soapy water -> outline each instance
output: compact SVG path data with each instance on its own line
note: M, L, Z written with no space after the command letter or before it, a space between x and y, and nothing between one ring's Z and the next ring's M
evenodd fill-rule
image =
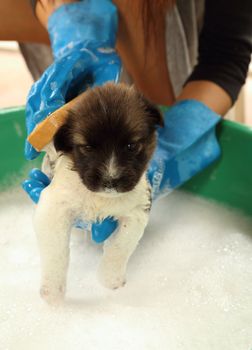
M127 283L125 287L114 291L108 290L101 286L96 278L96 271L103 247L92 242L88 234L80 230L74 229L71 239L71 258L68 276L68 285L65 303L59 308L48 307L39 297L40 266L37 244L32 225L32 217L34 206L19 189L6 193L0 193L0 349L17 350L81 349L90 350L108 349L133 350L250 350L252 346L252 220L234 212L190 195L179 192L175 192L155 203L152 209L150 222L143 238L128 265Z

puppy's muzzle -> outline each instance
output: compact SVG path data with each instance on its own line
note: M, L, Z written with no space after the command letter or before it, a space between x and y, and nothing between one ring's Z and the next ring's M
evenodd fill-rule
M120 179L116 179L110 178L111 179L104 180L102 186L105 190L113 190L111 189L117 190L117 188L120 182Z

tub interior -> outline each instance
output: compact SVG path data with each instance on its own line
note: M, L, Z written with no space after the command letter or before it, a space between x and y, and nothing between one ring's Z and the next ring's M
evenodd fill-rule
M0 138L0 147L4 161L0 170L1 191L0 196L0 349L82 349L92 350L107 349L193 350L200 349L244 350L252 348L252 237L251 172L251 130L226 122L219 127L218 136L223 147L223 156L218 162L188 183L183 188L154 203L147 229L137 249L129 262L126 286L113 292L101 286L96 277L96 270L102 254L102 246L92 242L89 233L74 228L71 237L71 252L66 299L60 308L49 307L39 297L40 266L38 249L32 223L35 206L20 189L19 183L29 168L40 164L40 159L32 164L25 162L23 155L24 125L23 110L4 112L2 120L5 127L0 130L14 135L11 149L5 146L10 144L10 137Z

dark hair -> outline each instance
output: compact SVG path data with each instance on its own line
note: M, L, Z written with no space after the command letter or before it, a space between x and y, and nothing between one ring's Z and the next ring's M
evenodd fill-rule
M165 16L167 11L170 10L175 3L175 0L142 0L138 3L140 4L139 11L141 11L144 30L145 36L145 43L147 43L152 37L155 41L155 37L158 35L157 30L157 26L160 21L160 19L164 19ZM150 34L155 34L151 36Z
M144 22L148 21L155 22L157 16L164 14L164 13L174 5L175 1L176 0L154 0L156 1L150 0L142 0L140 1L141 5L141 9Z

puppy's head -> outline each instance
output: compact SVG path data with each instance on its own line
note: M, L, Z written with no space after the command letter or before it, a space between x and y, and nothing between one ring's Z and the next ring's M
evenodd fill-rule
M139 93L134 88L121 84L108 83L103 86L88 90L69 113L66 123L59 129L54 139L54 143L56 150L66 153L72 158L74 166L85 186L90 190L96 192L116 194L131 191L137 184L146 168L155 148L156 142L155 130L158 125L163 127L163 120L159 111Z

